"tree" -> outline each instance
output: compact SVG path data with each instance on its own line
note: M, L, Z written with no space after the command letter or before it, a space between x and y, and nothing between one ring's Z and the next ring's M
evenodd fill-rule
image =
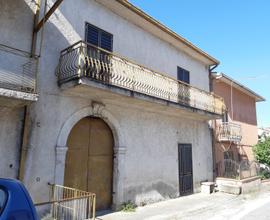
M258 161L259 162L266 165L270 166L270 137L264 139L260 141L259 142L259 143L253 147L253 149L255 156Z

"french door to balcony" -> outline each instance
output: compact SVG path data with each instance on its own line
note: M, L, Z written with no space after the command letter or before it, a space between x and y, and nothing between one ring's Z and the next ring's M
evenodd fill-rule
M87 43L87 53L88 59L86 59L86 76L90 78L104 83L108 83L110 79L111 69L111 58L110 54L113 50L113 35L91 24L86 23L85 30L85 39Z

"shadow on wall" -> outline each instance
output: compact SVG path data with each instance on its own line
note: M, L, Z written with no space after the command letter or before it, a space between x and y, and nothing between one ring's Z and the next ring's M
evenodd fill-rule
M34 13L30 7L34 7L34 2L29 3L29 5L24 1L20 0L11 0L13 1L0 0L0 23L1 37L0 44L2 44L17 48L26 51L30 51L31 47L32 34ZM18 32L20 34L18 37Z
M161 181L160 181L147 186L145 184L134 187L129 187L127 190L126 196L126 200L134 203L137 205L141 206L152 203L164 200L166 199L175 198L179 196L178 188Z
M1 157L0 162L0 171L1 177L6 178L18 178L19 163L20 153L21 139L21 135L23 116L23 108L12 109L0 107L0 136L0 153Z
M44 143L40 143L39 139L41 135L35 125L40 118L47 114L49 115L46 101L42 103L41 100L31 105L31 125L29 131L29 148L26 160L26 169L24 183L29 190L34 201L35 202L45 202L49 200L49 189L47 183L50 182L54 183L54 165L47 166L43 165L50 161L54 163L55 159L51 156L54 152L54 149L46 151L41 160L36 167L36 162L40 157L40 152L44 151ZM0 29L1 37L0 44L3 44L27 51L30 51L31 47L34 13L32 9L35 1L27 0L11 0L13 1L0 0ZM43 48L40 60L40 71L38 79L38 93L44 96L44 93L41 93L42 90L47 90L52 91L52 88L58 89L57 83L57 79L55 75L55 70L57 67L61 50L70 45L68 38L55 24L51 22L51 18L57 20L56 16L52 15L45 25ZM20 141L21 125L20 126L20 131L18 131L17 140L14 139L3 146L1 141L0 150L5 148L12 149L16 149L16 158L13 159L19 162L19 152L17 152L21 145ZM18 169L19 164L14 162L12 169ZM38 53L39 47L39 43L38 41L37 49ZM45 126L53 126L53 123L49 124ZM11 132L12 136L14 132L14 128ZM60 102L56 99L55 104ZM43 12L41 9L41 16L43 16ZM57 108L57 104L53 105ZM16 144L16 148L12 146ZM7 164L11 164L11 162L7 162ZM16 177L15 173L12 177ZM50 127L45 128L50 130ZM19 125L17 121L17 126Z
M53 13L45 25L43 46L42 51L40 62L40 71L43 76L40 80L40 89L44 91L59 92L59 88L57 84L56 70L59 63L60 52L74 43L82 39L82 37L78 33L78 28L83 28L84 26L83 20L81 23L81 26L72 22L68 17L70 16L69 12L72 13L72 7L66 7L70 3L65 1L60 4L57 10ZM49 0L48 5L47 12L53 5L54 1ZM46 54L46 56L43 55Z

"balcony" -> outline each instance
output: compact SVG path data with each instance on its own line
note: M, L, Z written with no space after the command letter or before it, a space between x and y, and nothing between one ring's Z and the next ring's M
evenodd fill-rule
M173 104L191 110L192 112L201 111L218 116L223 114L225 107L223 99L212 94L189 85L140 65L120 56L104 50L93 45L80 41L62 51L61 52L59 64L56 72L58 79L58 83L62 88L66 84L76 81L78 83L72 86L81 85L86 79L88 86L91 81L91 87L95 83L103 84L102 88L111 92L119 92L119 90L123 90L130 91L132 97L138 97L142 95L150 98L159 100L159 103L163 103L167 105ZM112 88L117 88L116 90L112 90Z
M226 142L226 141L238 143L240 142L242 138L241 125L229 122L223 122L223 123L219 125L218 136L219 141Z
M37 101L36 86L37 56L32 57L29 53L21 50L4 45L0 44L0 107L14 107L24 105L30 102Z

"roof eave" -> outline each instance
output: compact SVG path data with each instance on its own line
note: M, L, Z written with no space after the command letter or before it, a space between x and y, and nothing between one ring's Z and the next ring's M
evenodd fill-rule
M212 65L219 65L220 63L219 61L202 50L196 46L167 27L143 11L126 0L115 0L119 3L138 15L142 17L152 24L154 25L166 33L178 40L182 43L191 48L198 53L209 60L210 61L209 64Z
M259 95L258 94L247 87L238 82L230 77L223 73L212 73L212 75L213 75L215 79L219 79L223 81L223 82L229 84L226 81L226 80L232 82L233 83L244 90L248 93L250 94L250 96L254 97L256 102L262 102L267 100L263 97ZM224 78L225 80L223 80Z

